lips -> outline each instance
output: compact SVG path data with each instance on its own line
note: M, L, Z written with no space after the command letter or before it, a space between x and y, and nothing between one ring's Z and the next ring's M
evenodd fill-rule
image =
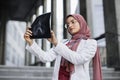
M73 28L68 29L71 31L75 29Z
M69 29L70 33L73 33L74 31L74 29Z

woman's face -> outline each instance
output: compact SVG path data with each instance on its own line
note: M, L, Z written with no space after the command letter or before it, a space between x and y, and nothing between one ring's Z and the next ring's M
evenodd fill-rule
M78 21L76 20L71 16L67 18L66 23L68 31L71 35L73 35L79 32L80 30L80 25Z

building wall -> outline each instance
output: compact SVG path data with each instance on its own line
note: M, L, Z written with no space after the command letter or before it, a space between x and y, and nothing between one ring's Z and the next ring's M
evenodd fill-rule
M92 10L92 12L93 18L92 16L93 20L92 18L93 22L92 20L93 24L92 28L93 30L92 29L93 33L92 31L93 35L92 33L93 38L97 37L104 33L105 33L104 25L104 21L103 8L103 4L102 0L92 0L92 8L91 6ZM101 39L97 41L100 52L102 66L106 66L106 45L105 38Z
M23 36L24 33L26 28L26 24L25 22L15 21L8 21L6 28L6 40L5 57L5 64L11 66L23 66L25 62L25 45L26 44L24 39ZM104 33L104 24L103 17L104 19L102 5L102 0L92 0L92 6L91 4L92 15L94 15L91 20L94 20L92 21L93 26L91 26L93 30L91 30L93 34L91 35L94 37L96 37L103 33ZM56 16L56 25L54 25L54 27L56 30L56 35L58 40L60 41L62 40L64 35L60 35L63 34L64 25L63 24L63 13L64 15L63 8L63 1L61 0L57 0L56 3L57 4L55 9L56 13L56 14L52 16ZM101 60L103 65L106 65L106 54L105 39L101 39L103 40L99 40L98 43L100 50L101 56ZM45 0L45 2L44 6L40 6L40 7L37 12L38 13L33 16L36 16L41 15L43 13L50 12L51 10L51 1L49 0ZM70 1L70 5L71 5L68 11L73 14L73 13L77 13L80 12L78 6L78 0L73 1L71 0ZM45 50L45 51L50 49L51 48L51 44L47 41L40 39L38 40L36 40L39 46ZM30 55L32 56L26 57L27 58L31 57L29 58L31 59L30 62L32 64L34 64L36 61L39 62L39 59L36 59L34 55ZM49 67L54 63L47 62L44 66ZM31 22L31 23L33 22L35 18L33 18ZM73 5L74 2L74 7Z
M6 38L5 53L5 65L14 66L19 66L24 65L25 53L25 40L23 38L23 34L25 31L26 23L25 22L13 21L8 21L6 27Z

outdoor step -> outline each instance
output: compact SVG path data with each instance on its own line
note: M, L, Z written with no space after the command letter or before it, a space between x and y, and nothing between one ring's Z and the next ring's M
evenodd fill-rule
M53 78L51 77L34 77L28 76L30 77L26 76L27 77L23 76L25 77L21 76L17 77L19 76L15 77L17 76L0 76L0 80L51 80ZM120 77L104 77L103 80L120 80ZM92 78L91 80L93 80Z
M0 75L3 76L7 75L8 76L52 76L52 71L50 70L45 69L47 70L17 70L11 69L9 70L0 70Z
M8 66L0 65L0 70L3 69L12 69L17 70L15 69L24 70L46 70L47 68L47 67L35 66L17 66L19 67L15 66ZM48 67L49 71L50 70L53 70L53 67Z
M3 76L44 76L42 77L47 76L52 76L53 68L49 68L37 66L35 67L36 66L31 66L17 67L12 67L4 66L0 66L0 75Z
M120 77L103 77L103 80L120 80ZM91 80L93 80L92 77Z
M6 66L0 66L0 80L51 80L52 75L53 71L53 67L48 68L44 67L36 66L26 66L18 67L14 67L10 66L12 67ZM114 71L114 69L112 68L106 68L102 67L103 79L104 80L120 80L120 71ZM91 80L92 80L92 68L90 68L90 74Z
M102 71L102 76L105 77L109 77L107 76L114 77L120 76L120 72L115 71L111 71L107 72L108 71L104 72L106 71ZM90 72L90 76L94 75L92 74L94 73Z
M52 77L37 77L25 76L16 76L18 77L14 76L0 76L0 80L52 80Z

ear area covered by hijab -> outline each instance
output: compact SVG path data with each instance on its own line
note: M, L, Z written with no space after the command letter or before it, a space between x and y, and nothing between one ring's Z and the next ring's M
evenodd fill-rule
M32 35L31 38L33 39L46 38L50 38L51 37L50 30L50 20L51 12L47 13L45 13L37 17L33 23L32 24L30 30L32 31Z

